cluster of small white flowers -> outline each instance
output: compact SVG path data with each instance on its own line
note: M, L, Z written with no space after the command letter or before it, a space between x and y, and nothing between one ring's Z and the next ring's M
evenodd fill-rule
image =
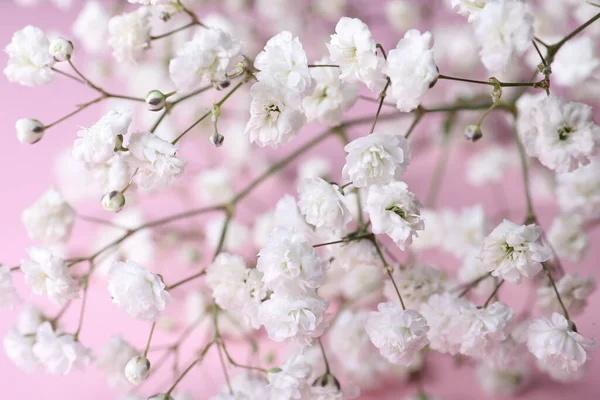
M298 205L307 222L317 228L328 228L339 233L350 222L352 218L346 205L347 201L340 189L337 185L327 182L321 178L313 178L301 182L298 189L299 193L299 197Z
M76 214L73 208L67 203L59 192L54 189L49 189L32 205L23 211L21 217L24 225L30 238L46 244L53 244L67 241L71 233Z
M7 66L4 70L5 75L9 81L18 83L27 86L32 86L43 85L49 83L53 76L51 69L55 61L49 50L50 42L41 29L30 25L14 33L11 42L5 49L9 57Z
M415 266L399 269L393 273L394 279L406 307L418 310L421 305L426 302L431 295L442 293L446 288L445 278L440 270L424 264L420 264ZM384 293L389 301L397 301L398 297L396 293L395 288L391 281L387 281L385 287Z
M140 59L145 49L149 48L151 37L150 38L151 23L150 25L151 10L145 7L141 7L134 11L115 16L110 19L108 25L108 33L109 31L108 43L113 49L113 57L120 63L133 63Z

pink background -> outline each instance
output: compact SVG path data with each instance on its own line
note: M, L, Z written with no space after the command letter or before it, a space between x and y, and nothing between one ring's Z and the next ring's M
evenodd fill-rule
M102 108L92 108L51 130L41 142L33 146L22 145L17 141L14 130L15 119L26 116L49 122L71 111L73 105L89 100L95 94L76 83L59 78L46 87L32 89L8 83L2 75L0 79L0 130L2 134L0 164L0 190L2 203L0 213L0 262L9 265L17 265L31 243L20 221L20 213L55 182L54 160L58 152L71 145L78 126L92 124L99 116ZM103 376L94 366L72 372L69 376L51 376L39 372L28 375L17 368L0 352L0 385L3 398L43 399L116 399L118 392L108 388ZM131 320L112 305L102 278L92 280L84 326L80 339L84 344L96 350L115 332L121 332L126 339L139 346L144 344L150 325ZM454 209L481 201L490 215L497 211L497 202L490 188L473 188L464 182L464 160L473 150L485 147L487 138L474 145L463 143L453 147L445 180L437 203ZM425 387L428 393L452 400L480 399L484 396L475 381L473 370L469 366L456 367L448 357L429 357ZM7 45L13 32L30 23L47 30L67 31L76 14L73 10L65 13L46 5L31 9L16 8L7 0L0 1L0 44ZM561 385L535 373L531 385L520 398L534 400L563 398L596 399L600 394L600 362L593 353L586 378L578 383ZM414 134L413 147L414 160L406 177L409 186L422 198L426 193L438 150L423 147L421 139L436 133L424 123ZM215 355L212 351L202 365L196 369L179 386L192 393L195 399L207 399L221 388L223 377ZM524 208L521 177L516 169L507 174L504 186L508 199L514 220L521 220ZM586 312L576 320L579 331L586 336L600 336L597 310L600 305L600 295L594 293ZM566 264L567 271L585 274L595 273L600 252L600 233L598 229L591 234L592 250L586 261L576 266ZM414 386L392 383L386 392L367 393L360 397L366 399L395 399L414 392ZM534 196L542 224L547 229L556 210L550 198L536 192ZM502 298L521 309L528 289L505 285L501 292ZM96 226L78 222L73 239L76 248L87 247ZM338 169L343 161L342 146L329 139L323 147L309 154L327 154L334 158ZM290 146L282 148L273 158L280 158L295 147L321 130L307 128ZM161 268L169 282L189 273L170 259L168 267ZM144 388L143 393L150 394L169 387L169 377L164 374ZM75 330L80 302L76 301L65 318L64 326L68 332ZM13 325L16 314L3 309L0 313L0 336ZM23 288L21 275L14 275L17 285L27 301L47 307L44 299L28 294ZM285 189L293 194L293 186L284 179L275 184L264 184L275 189L278 196ZM159 345L174 339L179 334L159 331L153 343ZM257 201L272 204L279 198L271 193L267 200L261 194L262 186L252 197ZM202 346L204 339L196 334L185 348L189 352ZM354 115L373 115L372 106L367 103L361 103ZM107 218L95 202L84 207L87 213ZM169 210L155 213L160 216L186 209L191 205L171 204ZM234 342L229 345L242 361L244 344ZM458 262L434 256L442 264L453 270ZM182 300L185 288L173 295ZM1 53L0 65L6 65L6 55ZM182 352L182 365L187 364L189 358ZM53 315L57 309L46 307L49 315ZM271 158L274 153L256 152ZM170 312L175 315L177 306L171 306ZM185 272L172 272L179 268ZM426 116L433 121L436 116ZM265 350L273 345L266 344Z

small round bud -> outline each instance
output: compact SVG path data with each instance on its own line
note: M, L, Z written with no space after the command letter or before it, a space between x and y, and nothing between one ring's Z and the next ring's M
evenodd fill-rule
M465 129L465 130L464 134L467 139L473 142L475 142L482 138L483 136L480 126L476 125L468 125Z
M126 364L124 373L127 380L131 383L135 385L139 385L148 378L150 371L150 361L144 356L140 355L132 358Z
M214 88L219 91L225 89L230 86L231 82L228 80L222 80L224 81L216 82L218 81L213 81L211 82Z
M224 136L217 132L215 132L210 136L209 140L212 145L216 147L221 147L225 139Z
M74 47L72 42L68 40L61 37L53 39L49 46L49 52L54 58L57 62L61 62L66 61L70 59L73 52Z
M174 399L170 394L166 393L162 393L160 394L156 394L148 398L148 400L174 400Z
M166 102L166 96L161 92L157 90L151 90L146 96L145 100L149 111L153 111L155 112L164 109Z
M163 21L164 22L168 22L171 18L171 14L165 11L162 11L159 16L159 19Z
M33 144L39 141L43 137L45 129L44 125L39 121L34 119L26 118L22 118L17 121L15 126L17 133L17 137L20 142L24 144Z
M101 202L103 207L106 211L117 212L121 211L124 206L126 201L125 197L122 192L118 191L111 191L103 196Z

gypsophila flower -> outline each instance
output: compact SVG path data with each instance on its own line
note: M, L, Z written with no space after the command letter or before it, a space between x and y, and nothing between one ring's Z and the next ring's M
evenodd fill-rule
M20 267L25 276L26 283L30 285L34 294L47 296L53 302L57 304L64 304L65 302L79 297L79 288L72 278L69 268L63 259L54 254L50 250L39 247L30 247L27 252L31 260L22 260Z
M522 141L528 155L538 158L543 165L558 172L569 172L581 165L587 164L596 147L596 143L600 137L600 128L593 120L592 108L586 104L574 102L568 102L553 94L538 102L532 109L530 113L531 123L529 130L521 135Z
M548 239L559 257L568 259L573 262L579 262L587 252L589 243L588 237L582 225L581 219L576 215L561 215L555 218L548 233Z
M49 50L49 41L41 29L29 25L24 28L14 33L11 42L6 46L5 51L8 55L8 63L4 71L5 76L11 82L15 82L27 86L34 86L48 84L52 78L52 73L51 68L54 63L54 59Z
M585 363L587 359L587 352L597 345L596 340L586 338L573 330L568 320L562 315L557 313L553 313L551 319L544 317L537 318L530 322L528 329L527 346L530 352L542 363L553 369L562 370L566 372L574 372L581 368Z
M131 155L129 162L136 167L140 169L141 181L141 186L148 189L156 188L168 185L173 180L183 173L186 162L177 158L177 150L176 146L169 142L162 139L153 133L149 132L141 132L132 134L128 145Z
M389 51L388 57L383 71L391 79L391 95L396 101L396 107L403 112L408 112L418 107L423 96L437 79L439 74L434 58L433 48L433 35L429 32L421 33L415 29L410 29L398 43L395 49Z
M576 316L581 314L584 310L587 304L587 300L595 291L597 286L595 276L584 277L577 274L565 274L555 283L562 302L569 312L569 316ZM562 308L552 285L541 286L537 290L537 300L536 304L538 308L547 313L558 312L562 312Z
M220 168L204 169L198 176L196 180L199 188L199 194L203 201L210 203L222 203L230 200L234 196L233 177L230 169L221 166Z
M444 291L446 282L444 276L440 270L424 264L419 264L414 266L396 269L393 273L394 280L402 296L406 308L418 310L422 304L426 302L431 295L440 293ZM384 293L388 301L395 302L400 305L396 291L391 280L385 282L385 288Z
M325 317L328 304L326 301L311 292L306 293L298 297L290 297L286 295L280 295L276 292L260 305L258 311L258 319L265 328L271 340L279 342L289 339L302 343L308 343L314 338L320 337L324 332L328 325L328 323Z
M268 287L273 290L281 289L288 293L302 294L317 288L323 281L327 265L325 261L319 258L314 249L303 235L292 230L278 227L273 230L266 247L260 250L258 254L257 269L264 274L263 280Z
M118 334L114 334L106 344L102 346L96 362L97 367L105 374L110 386L122 386L124 387L130 383L126 378L124 373L126 364L133 357L140 353Z
M273 400L277 399L286 400L307 398L309 392L310 384L307 380L311 373L311 367L306 361L304 356L301 351L296 351L288 358L284 364L271 370L267 374L267 379L269 383L267 387L270 396L268 398Z
M113 55L117 62L122 63L133 63L139 59L143 53L145 49L149 47L151 26L150 22L151 12L147 7L141 7L134 11L115 16L110 19L108 26L109 34L108 43L113 49Z
M487 222L484 211L482 206L478 204L470 207L464 207L459 214L451 211L447 211L442 214L443 223L446 234L441 243L442 248L460 258L472 253L480 250L482 244L487 230Z
M171 79L179 91L190 91L202 84L211 83L217 84L227 80L228 74L234 72L238 65L243 59L242 54L243 48L242 43L232 37L226 32L219 29L207 28L199 29L191 41L186 42L177 52L176 57L169 62L169 72Z
M254 67L260 71L255 75L258 81L270 87L281 89L285 96L287 101L294 105L299 106L300 97L312 88L312 80L308 65L307 57L298 38L293 38L292 34L288 31L283 31L267 41L264 50L257 55L254 62Z
M461 341L460 352L463 354L482 358L488 355L496 342L506 339L506 329L513 315L512 309L504 303L499 302L495 302L484 308L479 308L469 304L464 306L460 311L457 323L457 328L461 335L460 343Z
M289 195L284 195L276 204L273 214L273 226L289 229L303 234L308 239L314 236L313 228L306 222L300 211L294 198Z
M112 298L113 303L117 305L124 312L134 318L147 321L156 321L166 306L170 301L171 296L165 289L165 284L159 276L145 269L138 264L132 261L116 262L111 266L109 273L108 291Z
M252 86L251 90L252 102L250 106L250 118L246 126L245 132L251 143L255 143L261 147L267 146L276 147L281 144L287 144L299 131L306 122L306 118L300 109L295 108L292 104L287 102L286 93L279 89L271 87L263 83L259 82Z
M417 231L424 230L424 225L420 213L421 204L414 194L409 191L406 183L398 181L394 181L384 186L378 186L376 185L369 187L367 202L365 209L369 215L371 220L373 233L378 234L385 233L403 250L412 243L412 238L417 235Z
M298 165L298 175L297 177L298 181L311 178L321 178L326 179L331 174L332 166L330 160L325 158L319 157L313 157L305 160Z
M79 367L87 365L91 360L89 348L87 349L71 335L54 330L50 322L45 322L41 324L36 333L36 341L33 347L33 352L41 365L43 365L48 373L66 375L71 371L74 366Z
M68 40L60 37L54 39L50 42L49 51L52 56L53 56L54 60L58 62L62 62L70 59L73 52L73 46L72 42Z
M513 283L520 283L523 276L530 279L542 270L542 262L547 261L552 255L551 250L545 245L541 243L541 228L535 224L525 225L519 225L505 219L484 239L480 257L483 263L493 276L499 277Z
M17 293L16 289L13 284L12 278L12 274L10 268L5 266L0 265L0 308L5 307L5 306L12 310L16 304L20 303L20 299Z
M337 232L344 228L351 220L352 218L346 204L346 199L337 185L329 183L321 178L314 178L302 181L298 187L299 197L298 206L305 217L307 222L317 228L329 228Z
M475 37L481 48L480 53L481 59L485 67L492 72L503 71L514 57L520 55L530 48L533 37L533 17L527 4L518 0L499 0L497 1L488 1L474 20Z
M435 294L429 297L428 301L420 307L420 311L426 319L430 328L428 333L429 341L429 346L433 349L443 353L448 353L455 356L460 350L462 337L458 328L460 312L461 309L470 305L468 301L463 298L460 298L448 292L440 294Z
M75 218L75 212L71 206L67 203L59 192L54 189L49 189L32 205L24 210L21 215L21 219L30 238L48 244L63 242L67 241L70 235Z
M33 352L33 347L35 343L35 331L27 333L19 332L15 327L9 329L3 339L3 345L6 355L17 367L26 372L33 372L38 364L36 357Z
M206 269L206 281L208 285L212 290L215 301L221 308L228 310L242 308L246 300L245 296L246 292L245 281L247 274L247 267L242 257L226 253L221 253L216 258Z
M384 279L380 266L371 264L359 264L343 274L341 281L339 281L341 292L345 299L358 301L363 299L366 303L370 299L379 297L381 292L380 289L382 287Z
M575 37L568 41L561 47L561 51L557 53L552 66L552 82L562 86L575 86L580 84L593 75L600 65L600 61L594 53L595 43L590 37Z
M489 0L449 0L451 6L457 13L461 15L468 16L468 21L471 22L478 18L479 14Z
M353 240L349 242L336 245L326 246L331 251L334 259L332 263L347 271L351 270L355 266L363 264L380 266L381 261L378 256L376 248L370 240L366 239L362 240Z
M115 155L115 151L120 148L122 144L123 136L126 135L132 120L132 115L130 110L121 110L113 109L103 116L99 121L89 128L84 128L77 133L79 138L75 140L72 155L77 160L83 162L87 169L92 169L97 167L108 161Z
M344 148L347 154L346 159L346 163L343 169L343 178L352 182L353 186L360 188L372 185L384 185L390 183L394 178L398 178L404 174L411 158L407 140L403 136L388 135L380 133L372 133L366 136L360 137L347 144Z
M592 157L588 165L580 167L573 172L557 174L557 178L556 193L558 198L558 202L562 213L568 215L575 214L585 222L594 220L600 217L600 162L598 158Z
M378 312L371 312L369 317L365 324L365 328L372 342L380 351L381 355L393 364L408 365L411 363L416 353L428 344L427 334L429 327L426 320L421 314L414 310L402 310L394 303L388 302L378 304Z
M76 18L72 26L72 31L75 37L79 40L77 44L81 44L85 51L94 54L101 52L104 48L107 39L110 16L109 12L101 2L94 0L88 0L85 5Z
M376 44L367 25L357 18L342 17L336 25L335 34L331 36L330 42L327 45L332 63L339 65L341 72L340 79L346 82L353 82L360 81L366 84L369 89L375 92L381 91L385 85L385 76L382 70L386 60L376 54Z
M316 84L312 93L304 98L303 103L303 107L309 122L318 122L327 124L333 126L340 123L343 115L357 101L359 94L359 86L355 83L345 83L340 80L340 68L322 67L311 69L310 73ZM326 58L320 60L317 64L328 64L329 60Z

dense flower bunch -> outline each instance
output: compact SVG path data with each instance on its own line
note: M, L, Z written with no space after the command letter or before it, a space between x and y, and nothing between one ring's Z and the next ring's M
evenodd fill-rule
M574 5L574 1L454 0L432 2L385 0L385 7L361 7L362 1L208 1L210 13L191 0L133 0L115 10L96 0L87 0L72 26L72 36L58 37L30 24L15 32L5 49L8 59L3 75L12 83L35 87L68 78L93 90L98 96L52 122L16 117L16 137L24 146L51 140L55 125L61 124L74 141L58 160L58 182L22 211L22 223L32 243L17 266L0 265L0 307L18 311L17 323L3 335L5 355L21 370L62 374L94 364L113 386L129 389L123 400L191 400L180 389L197 366L216 353L224 371L223 390L203 396L215 400L352 399L377 387L389 378L418 382L403 395L407 399L433 400L424 371L442 353L456 358L464 368L472 367L482 390L489 395L514 395L527 386L532 368L561 383L582 378L596 341L586 318L589 299L596 289L596 278L573 266L590 254L589 231L600 222L600 128L594 119L593 96L597 93L599 4ZM464 133L463 147L486 138L465 163L468 184L501 192L511 170L521 164L525 208L490 211L476 200L459 210L436 205L451 146L457 147L456 132ZM93 317L85 302L89 296L109 296L116 311L148 325L149 335L130 343L118 333L98 350L86 344L86 330ZM165 360L150 351L160 330L181 330L181 336L165 348L165 356L174 355L174 377L155 394L139 395ZM328 139L337 140L343 166L319 156L303 159L292 176L295 160ZM88 66L115 63L130 92L103 89L110 76L79 66L89 56ZM79 221L98 224L98 240L86 240L87 253L68 245ZM536 211L549 180L560 212L547 225ZM413 178L423 155L439 157L426 194ZM81 127L67 126L70 116L100 103L107 106L100 118ZM144 218L147 203L163 194L169 211L156 219ZM267 340L291 347L282 358L256 357ZM19 281L28 290L60 308L57 312L25 303ZM227 345L234 340L248 340L252 355L246 365ZM528 285L535 296L522 311L508 292L521 290ZM297 177L291 195L258 186L280 176L282 186ZM63 318L70 304L80 304L77 328L71 329ZM96 199L94 216L85 215L81 202L90 192ZM205 334L191 351L182 345L197 329ZM566 30L563 18L572 10L578 24ZM306 124L325 125L324 133L310 136ZM394 34L374 29L385 17ZM204 218L199 224L176 224L192 217ZM72 1L54 0L55 5L68 10ZM177 264L189 264L193 270L178 274ZM181 210L182 205L198 200L200 206Z

